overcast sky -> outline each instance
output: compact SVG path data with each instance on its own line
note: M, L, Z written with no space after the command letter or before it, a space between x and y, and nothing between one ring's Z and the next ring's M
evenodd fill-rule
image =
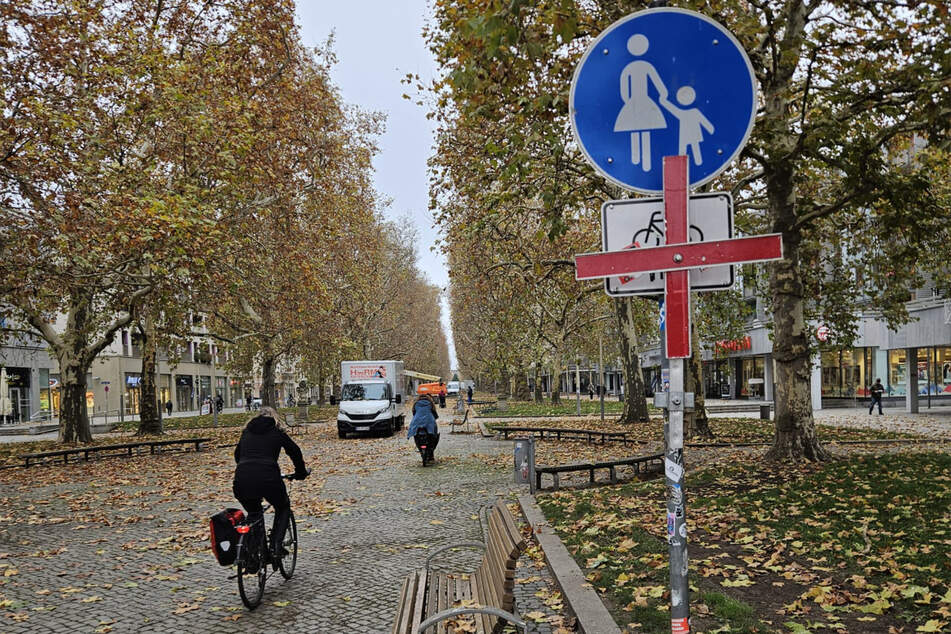
M391 219L409 216L415 225L420 238L417 250L419 266L432 283L444 288L448 286L448 274L443 255L430 250L437 236L428 207L428 179L426 163L433 146L433 125L425 118L425 109L401 97L408 91L399 81L408 73L418 74L426 84L435 72L435 64L422 39L421 32L429 11L426 0L297 0L297 13L304 44L308 46L322 45L333 31L338 63L331 73L345 101L387 115L386 132L380 140L380 152L374 163L376 188L382 196L392 198L392 203L385 213ZM443 324L448 336L453 369L456 365L448 319L448 304L443 301Z

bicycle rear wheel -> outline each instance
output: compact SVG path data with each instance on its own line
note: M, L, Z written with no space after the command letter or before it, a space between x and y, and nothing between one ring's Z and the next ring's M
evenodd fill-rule
M298 551L298 535L296 527L296 522L292 510L290 513L288 526L285 535L283 547L289 552L279 561L279 569L282 576L286 579L290 579L292 576L296 567Z
M267 565L264 556L263 539L247 540L252 543L243 543L248 535L243 535L239 544L239 548L242 555L238 560L237 574L239 593L243 603L250 610L254 610L262 601L267 573Z

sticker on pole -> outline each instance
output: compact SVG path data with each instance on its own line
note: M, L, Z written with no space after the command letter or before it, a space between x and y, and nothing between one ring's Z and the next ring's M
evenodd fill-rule
M757 101L755 76L745 51L729 30L711 18L689 10L664 7L636 12L612 24L591 43L574 72L570 94L570 121L575 137L585 156L601 175L624 188L649 194L662 192L662 156L687 155L690 159L690 187L696 187L713 179L734 160L748 139L754 122Z
M672 634L689 634L690 631L689 627L689 623L687 618L682 618L678 619L671 619L671 630Z

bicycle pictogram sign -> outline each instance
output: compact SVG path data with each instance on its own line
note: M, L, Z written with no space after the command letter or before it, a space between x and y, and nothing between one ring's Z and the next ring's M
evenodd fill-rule
M602 246L605 251L662 246L667 243L662 198L609 201L602 206ZM731 195L724 193L692 195L689 205L690 215L689 242L700 242L732 238L733 211ZM606 293L613 296L662 294L664 289L664 272L605 278ZM719 266L690 271L690 285L695 290L717 290L733 286L734 272L732 266Z

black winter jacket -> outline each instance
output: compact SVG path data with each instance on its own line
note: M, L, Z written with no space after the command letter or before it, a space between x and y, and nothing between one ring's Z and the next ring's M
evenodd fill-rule
M277 427L274 418L258 416L248 423L234 451L235 462L240 465L244 464L273 465L274 469L278 469L277 461L282 447L295 466L295 475L299 478L306 477L306 468L300 448L288 435Z

